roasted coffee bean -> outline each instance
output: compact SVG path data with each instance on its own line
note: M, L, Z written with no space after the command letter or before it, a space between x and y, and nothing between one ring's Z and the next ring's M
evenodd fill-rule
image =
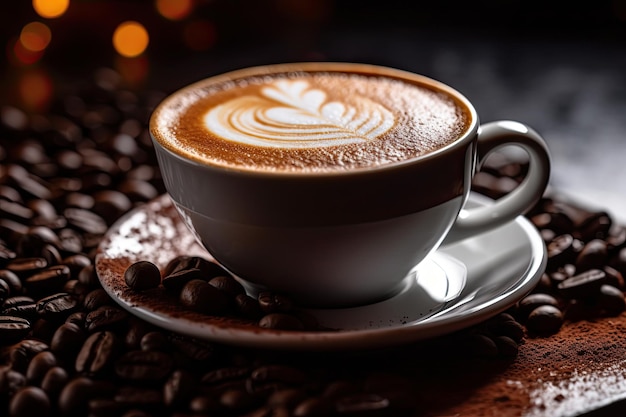
M605 241L598 239L593 239L584 246L578 255L575 262L576 270L579 273L592 269L602 269L608 260L608 251L607 244Z
M68 382L62 390L59 396L58 403L58 408L62 416L84 416L88 415L88 404L93 398L112 395L115 390L115 386L112 383L103 381L96 381L86 377L79 376Z
M141 201L148 201L157 197L159 193L157 189L153 185L146 181L131 179L127 179L119 184L119 191L125 194L130 200L134 202Z
M68 224L72 226L80 231L90 233L90 234L101 235L105 233L107 229L107 225L104 219L91 211L78 208L66 208L63 212L64 217L68 220Z
M468 336L464 341L465 346L467 351L471 356L485 358L496 358L499 354L499 350L494 340L490 337L486 335L478 333L475 333Z
M125 380L147 382L153 381L158 382L164 380L172 370L173 364L172 358L167 354L157 351L148 351L138 350L136 351L130 351L121 356L115 363L115 372L117 376Z
M128 408L137 408L144 409L162 413L163 401L163 394L161 389L132 386L123 386L117 390L113 398L116 403L124 405Z
M68 229L63 229L58 232L60 243L60 250L68 254L78 254L83 251L83 246L82 239L78 232L72 229L66 228Z
M16 370L9 366L0 366L0 400L6 396L12 396L19 390L26 385L26 379L24 375Z
M289 409L293 409L296 405L300 403L307 398L307 393L304 389L300 388L286 388L274 392L268 397L266 403L270 408L283 407Z
M583 241L589 241L595 239L603 239L607 237L612 224L612 219L606 212L599 212L593 214L580 225L574 233Z
M177 352L178 352L188 359L193 362L191 366L198 366L200 370L212 366L217 359L219 359L219 353L216 349L215 346L210 343L193 338L186 337L172 333L169 338L170 342Z
M63 286L70 276L70 269L64 265L58 265L46 268L37 273L26 278L23 282L26 289L29 293L38 294L42 294L60 290Z
M118 307L110 305L106 305L86 314L84 328L90 333L98 331L119 329L125 325L129 314L124 310Z
M201 313L211 315L219 315L227 313L230 308L230 299L225 293L202 280L191 280L182 289L180 295L180 301L182 305L191 310Z
M544 305L536 308L530 313L526 325L529 330L537 334L546 335L557 333L563 323L563 313L557 308L550 305Z
M57 328L50 342L50 349L58 355L68 358L72 358L78 353L86 339L87 336L83 329L74 323L68 323L66 322Z
M43 351L34 356L30 362L26 372L26 378L28 383L32 385L39 385L45 375L51 367L57 366L58 362L56 356L52 352L48 351Z
M574 261L577 255L574 248L574 237L570 234L563 234L553 239L547 246L548 261L547 266L547 271L553 271L560 266L566 263L570 263Z
M511 338L506 336L494 336L493 339L498 349L499 355L506 358L513 358L517 356L519 348L517 342Z
M256 406L260 405L261 401L260 397L249 392L244 389L229 389L221 394L219 401L222 406L227 412L236 413L242 413L250 410Z
M309 376L302 370L295 367L280 365L266 365L257 368L252 371L250 378L256 382L281 382L293 385L299 385L305 383Z
M120 352L122 345L118 337L114 333L107 331L102 331L93 334L87 338L77 356L75 363L75 370L81 374L90 375L99 375L109 371Z
M558 285L559 292L564 296L568 298L583 298L596 293L602 285L606 283L607 279L604 271L597 269L591 269L567 279L562 282Z
M128 320L128 324L126 333L124 337L124 342L125 346L129 349L136 350L141 348L141 341L146 334L154 330L153 326L142 320L131 316Z
M293 413L294 417L319 417L331 415L336 415L336 411L333 403L329 401L329 399L321 397L312 397L306 399L301 402L294 408ZM345 397L349 399L354 397Z
M84 329L84 324L86 316L86 313L83 311L79 311L69 315L66 320L66 323L71 323L76 325L82 329L83 327Z
M304 330L304 324L295 316L291 314L279 313L271 313L264 316L259 320L258 325L262 328L281 330L289 330L291 331Z
M242 380L246 378L250 375L250 369L246 367L225 367L212 370L203 375L201 379L201 383L211 385L216 385L221 384L225 382L236 380Z
M140 345L141 350L146 351L156 350L157 351L165 352L171 349L171 346L169 341L163 332L157 331L153 331L147 333L141 338Z
M34 356L35 356L39 353L49 349L49 345L39 340L31 339L23 339L11 347L9 354L12 368L21 372L26 372L28 365Z
M163 277L162 283L165 288L169 291L175 293L180 293L185 285L191 281L196 280L206 281L206 274L199 269L195 268L185 269L175 271Z
M0 344L7 345L17 342L27 335L31 329L31 326L29 321L23 318L14 316L0 316Z
M157 288L161 281L161 274L159 268L154 263L147 261L139 261L128 266L124 272L124 279L127 286L135 291L142 291Z
M163 271L163 275L166 276L182 270L198 269L202 272L204 280L209 281L212 277L229 275L227 271L217 264L204 258L196 256L179 256L169 261Z
M19 277L22 278L33 275L47 267L48 265L47 261L43 258L39 257L35 257L31 258L18 258L11 261L4 267L14 273Z
M51 400L56 400L64 386L66 385L69 380L68 372L63 368L59 366L54 366L47 371L43 378L41 382L41 387L48 395Z
M57 293L40 299L37 303L37 312L40 316L50 320L58 320L63 321L78 307L78 300L73 295L66 293Z
M116 190L102 190L93 194L94 202L92 209L92 211L100 216L110 225L122 215L132 208L132 201L123 193Z
M523 298L518 304L518 308L520 316L524 319L526 319L530 313L532 311L537 307L544 305L551 305L558 308L559 304L558 300L553 296L548 294L540 293L533 293Z
M77 279L84 285L90 288L95 288L99 286L99 282L97 274L95 268L93 264L86 266L79 271Z
M261 319L264 314L260 307L257 299L250 296L246 294L240 294L235 297L235 307L239 315L243 316L242 317L257 321Z
M340 399L336 404L336 410L339 415L345 415L365 413L378 412L389 408L390 404L389 400L376 394L362 393Z
M195 390L196 379L192 373L188 371L179 369L173 372L168 379L163 388L163 398L165 405L170 407L182 405L186 405L193 395Z
M50 401L46 393L40 388L32 386L21 388L12 398L9 407L9 415L12 417L32 417L30 416L46 417L51 415L51 406Z
M599 290L599 294L598 299L600 306L610 315L614 316L618 315L626 309L626 302L624 297L624 293L619 289L613 286L609 285L602 285Z
M9 291L9 296L16 296L21 294L22 290L22 282L16 274L11 271L7 270L0 270L0 278L8 285Z
M242 284L237 281L236 279L229 275L227 276L218 276L213 278L209 280L209 284L213 286L227 294L233 298L241 294L246 294L245 290Z
M259 305L263 312L268 313L283 313L291 311L294 305L291 299L281 294L274 293L266 291L259 293L258 297Z
M190 411L204 415L211 415L211 413L218 413L222 411L222 407L218 399L212 396L208 396L200 395L202 396L197 396L191 399L189 406Z
M626 287L625 282L623 276L620 272L613 268L607 265L602 268L605 273L607 278L606 283L620 289L624 289Z
M3 302L7 297L8 299L11 295L11 288L10 288L8 283L2 279L0 277L0 302Z
M70 279L78 279L78 275L81 270L86 267L92 265L91 259L83 254L74 254L62 259L61 263L67 266L70 270Z
M114 302L111 298L103 288L98 288L87 293L83 301L83 308L88 312L93 311L101 307L114 304Z

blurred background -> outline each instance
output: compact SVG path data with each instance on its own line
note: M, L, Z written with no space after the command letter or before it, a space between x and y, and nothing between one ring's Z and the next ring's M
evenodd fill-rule
M554 160L553 189L626 220L626 24L626 0L599 0L583 2L495 0L462 1L348 0L13 0L0 3L0 40L4 50L0 78L2 117L7 121L17 108L25 113L46 114L57 96L67 94L66 85L98 76L101 83L116 82L128 91L154 92L156 98L204 77L247 66L292 61L349 61L386 65L423 74L452 85L473 101L483 122L508 118L528 123L546 138Z

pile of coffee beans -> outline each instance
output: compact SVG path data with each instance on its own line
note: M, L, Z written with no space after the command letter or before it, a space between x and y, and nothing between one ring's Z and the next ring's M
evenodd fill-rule
M390 352L312 353L276 352L230 347L191 338L147 324L118 306L104 291L93 269L96 248L108 227L123 214L165 192L148 135L147 122L152 109L166 95L160 91L129 91L114 70L100 69L89 80L66 85L48 114L29 115L9 105L0 109L0 416L201 416L414 416L420 408L419 388L425 378L423 367L445 365L451 356L468 361L513 361L524 338L551 336L567 321L613 316L624 312L624 274L626 270L626 229L614 223L606 212L590 211L547 196L527 215L541 232L549 251L548 267L537 288L515 306L481 324L446 337ZM175 294L185 307L206 314L236 314L251 318L263 327L317 331L316 324L281 294L264 293L253 299L245 294L238 283L217 266L198 258L176 258L163 270L143 261L128 268L124 281L135 291L145 291L160 285ZM492 156L476 179L474 189L495 198L515 187L526 173L527 162L503 155ZM426 356L428 363L415 361Z

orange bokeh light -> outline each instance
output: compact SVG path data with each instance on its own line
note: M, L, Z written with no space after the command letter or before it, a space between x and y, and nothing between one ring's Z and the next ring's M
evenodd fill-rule
M25 48L34 52L39 52L44 50L49 44L51 40L51 32L47 25L39 22L31 22L24 26L20 35L20 41Z
M215 26L212 22L205 20L195 20L185 25L183 32L183 40L186 46L192 50L201 51L207 50L215 44L216 38L216 31Z
M12 56L9 57L17 59L13 63L24 65L30 65L36 63L43 55L43 51L33 51L26 48L23 44L20 39L14 41L12 48Z
M118 56L115 60L115 68L119 73L124 81L129 85L136 88L142 85L146 81L149 71L149 64L148 59L144 56L134 58L130 58L122 56Z
M180 20L188 16L191 12L193 8L193 0L156 0L156 7L158 12L164 17L171 20Z
M69 0L33 0L32 3L34 9L41 17L48 18L55 18L60 16L65 13L69 6Z
M135 57L141 55L147 47L149 42L149 36L147 31L143 25L135 21L127 21L120 24L115 30L113 36L113 44L116 51L121 55L127 57Z
M17 86L19 98L25 108L32 111L43 112L47 110L53 95L53 85L48 75L44 72L40 70L36 70L23 73L20 78Z

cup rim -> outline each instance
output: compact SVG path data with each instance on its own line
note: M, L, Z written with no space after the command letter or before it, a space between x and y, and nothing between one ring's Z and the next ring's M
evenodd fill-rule
M456 89L438 80L427 76L396 68L372 64L355 62L325 61L317 62L309 61L307 62L292 62L254 66L238 69L207 77L187 85L171 93L161 101L153 111L149 120L149 132L153 143L163 149L169 154L195 166L207 169L215 169L235 174L277 178L312 177L342 177L357 176L374 172L386 172L405 168L409 165L431 160L458 147L475 138L479 125L479 119L475 108L468 98ZM462 103L467 109L471 119L464 133L451 143L427 153L398 161L377 165L362 167L356 167L349 170L307 171L279 171L261 170L236 166L215 164L208 161L203 162L177 151L175 147L162 138L163 135L156 126L156 121L162 111L181 95L188 91L197 89L215 83L254 74L261 75L265 73L284 72L290 69L305 71L309 70L328 71L355 70L360 68L368 75L376 74L404 79L429 86L436 90L440 90Z

